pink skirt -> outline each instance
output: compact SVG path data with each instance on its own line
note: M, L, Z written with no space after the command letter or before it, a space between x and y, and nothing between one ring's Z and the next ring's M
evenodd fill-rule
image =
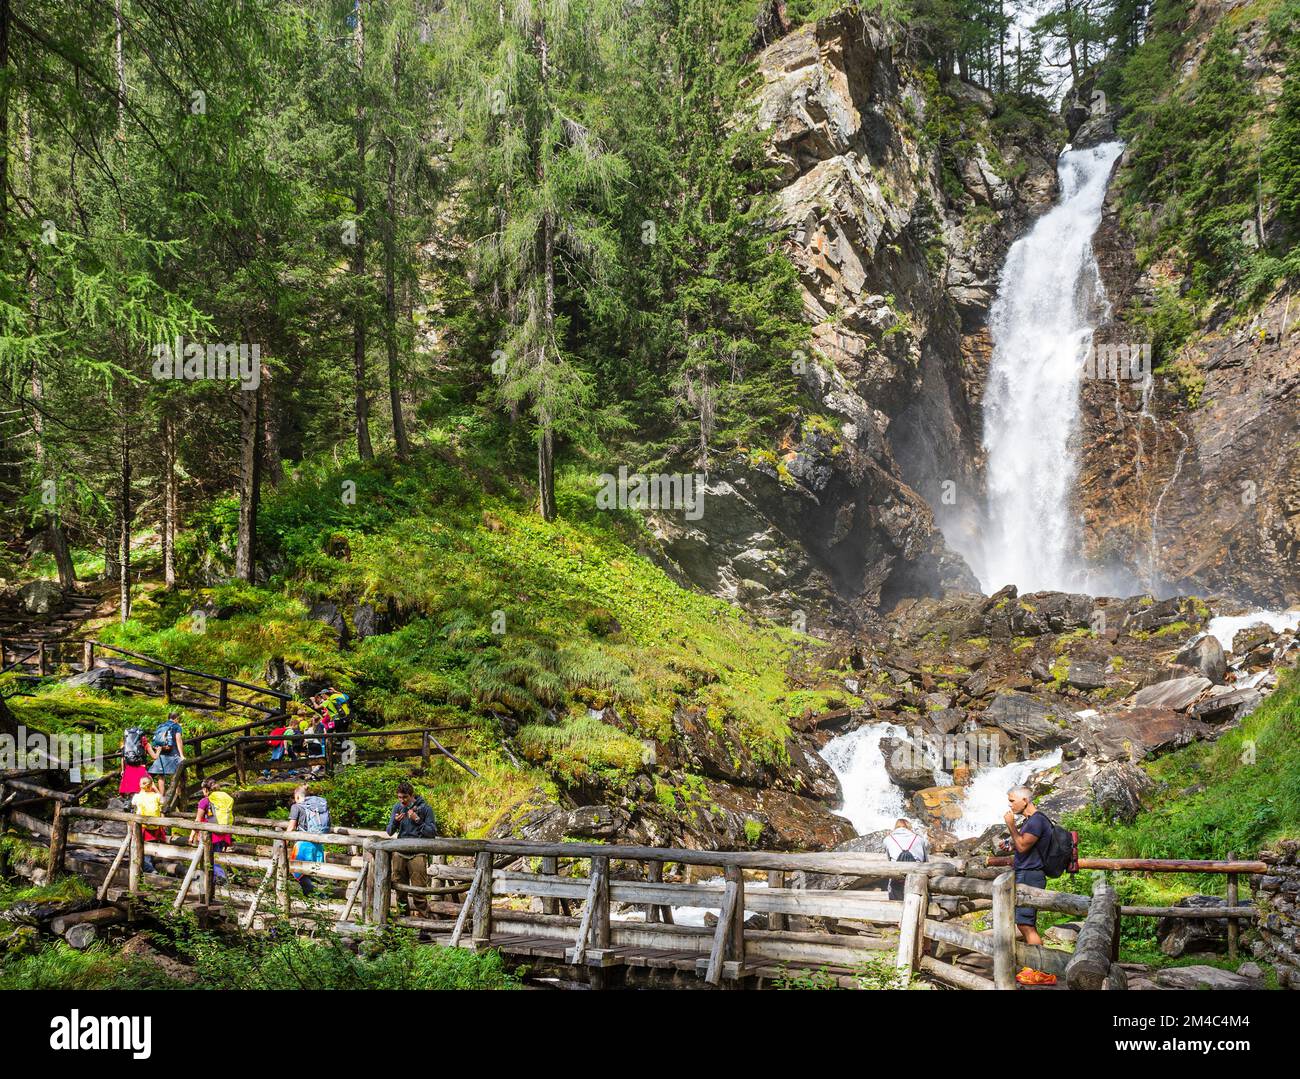
M119 794L132 795L139 792L141 779L147 775L147 765L139 765L125 764L124 762L121 782L119 788Z

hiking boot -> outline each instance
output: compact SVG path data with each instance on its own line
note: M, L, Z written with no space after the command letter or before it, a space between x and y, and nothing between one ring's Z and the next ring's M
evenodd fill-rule
M1020 985L1035 986L1051 986L1057 983L1056 975L1036 970L1026 966L1017 973L1016 980Z

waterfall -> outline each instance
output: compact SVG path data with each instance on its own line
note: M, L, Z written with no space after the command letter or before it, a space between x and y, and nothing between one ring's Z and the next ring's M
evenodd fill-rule
M1062 751L1057 749L1044 756L1026 761L1012 763L995 768L984 768L976 772L965 794L962 807L962 816L952 831L959 839L979 836L991 826L999 823L1008 809L1007 791L1013 787L1024 784L1035 774L1056 766L1062 759Z
M840 780L844 797L843 807L837 812L849 820L858 835L893 827L896 818L911 816L905 807L903 793L890 779L880 747L881 740L886 737L906 737L907 732L902 728L888 723L878 723L859 727L828 742L819 752Z
M1062 154L1058 163L1061 198L1008 252L989 319L993 349L984 401L984 446L987 456L987 521L980 550L967 557L987 593L1013 582L1022 592L1044 589L1087 590L1087 574L1079 556L1077 516L1072 497L1078 469L1073 442L1078 426L1080 385L1094 327L1107 316L1107 305L1090 242L1098 225L1110 170L1123 148L1118 141Z

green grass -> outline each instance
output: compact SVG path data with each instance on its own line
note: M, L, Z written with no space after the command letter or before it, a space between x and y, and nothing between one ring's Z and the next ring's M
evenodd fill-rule
M1148 807L1129 825L1106 820L1093 810L1063 816L1063 825L1078 831L1081 854L1090 857L1224 859L1231 851L1239 857L1252 857L1276 839L1300 835L1300 671L1285 671L1278 689L1236 729L1225 731L1217 741L1195 743L1143 765L1158 785ZM1227 878L1221 874L1148 874L1117 872L1110 875L1122 902L1133 905L1167 905L1190 893L1224 894ZM1156 957L1153 919L1123 919L1125 955ZM1055 889L1090 895L1092 875L1083 873L1048 883Z
M130 623L105 627L100 636L111 643L203 671L260 682L272 657L352 693L362 721L385 726L470 725L448 741L485 779L479 782L443 760L420 782L445 827L471 836L567 787L595 780L618 787L641 767L642 739L672 740L675 711L699 708L715 729L732 731L759 762L782 763L793 717L853 701L830 675L802 676L796 688L786 671L794 656L816 642L675 583L637 549L652 541L635 514L596 510L597 476L572 470L559 476L560 521L544 523L520 496L448 449L399 466L391 460L309 464L265 498L260 523L265 558L280 571L264 587L236 584L168 593L156 588L139 588ZM164 709L127 699L52 688L19 704L32 727L102 730L114 739L131 722L147 727ZM308 603L327 599L351 622L354 605L370 602L395 612L398 629L342 648L330 628L308 617ZM233 504L221 500L189 523L181 565L222 564L229 558ZM195 620L190 611L211 601L225 616ZM589 717L589 710L613 707L619 727ZM354 504L339 497L347 481L357 485ZM513 755L501 746L515 729Z

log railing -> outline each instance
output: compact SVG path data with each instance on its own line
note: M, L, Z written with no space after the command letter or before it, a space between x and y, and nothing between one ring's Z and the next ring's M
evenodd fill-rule
M892 863L880 855L846 852L705 851L596 843L392 838L374 830L340 829L324 834L289 832L266 818L239 818L225 827L173 816L150 818L71 804L67 796L16 777L3 780L0 804L10 823L49 840L48 875L57 878L73 855L91 875L105 867L84 852L111 852L114 858L99 882L99 898L122 902L175 881L143 873L143 858L182 863L186 871L171 904L179 909L197 888L201 907L214 906L213 866L259 872L256 888L222 887L221 901L239 912L239 925L252 929L270 894L286 916L327 913L341 923L395 924L428 932L439 945L521 951L597 971L621 965L664 966L695 973L711 984L754 977L773 979L793 969L834 968L842 984L853 984L850 972L883 955L904 979L918 975L960 989L1014 989L1016 969L1027 965L1057 974L1070 988L1095 989L1124 984L1116 960L1122 916L1226 917L1225 909L1123 907L1105 876L1098 874L1090 897L1017 885L1013 874L959 858L927 863ZM1073 953L1020 942L1015 926L1016 905L1084 919ZM854 889L794 887L793 874L824 874L879 888L889 879L905 881L901 902ZM342 896L292 903L288 877L296 872L342 888ZM428 887L394 883L394 858L418 855L428 859ZM951 917L949 896L987 910L985 929ZM317 842L334 852L325 863L292 861L289 844ZM708 867L721 876L715 881L664 880L664 867ZM164 828L197 837L197 844L145 842L142 829ZM714 926L684 925L672 913L686 907L716 911ZM983 973L939 958L943 953L985 956ZM46 822L16 808L33 800L53 804L53 820ZM215 832L234 835L235 847L214 853L210 838ZM91 831L83 822L118 822L125 835ZM801 919L828 920L834 933L795 927ZM746 926L749 913L768 915L765 927ZM1254 916L1253 907L1232 907L1232 916ZM393 911L398 900L424 911ZM517 909L520 899L541 901L531 909ZM126 885L113 888L124 869Z
M470 729L470 723L423 728L360 730L296 734L291 736L266 734L245 734L233 742L234 771L242 784L246 781L250 755L260 748L267 748L270 742L280 740L292 742L304 761L321 763L328 774L343 761L345 743L352 742L356 763L370 763L386 760L420 758L422 771L427 772L434 756L445 757L475 778L481 778L479 773L444 745L437 737L438 733ZM391 747L365 752L359 750L355 743L371 739L383 740L419 737L419 744ZM260 760L253 765L261 770L280 771L300 767L301 761L287 756L278 761ZM305 756L307 743L314 743L324 750L318 754Z

